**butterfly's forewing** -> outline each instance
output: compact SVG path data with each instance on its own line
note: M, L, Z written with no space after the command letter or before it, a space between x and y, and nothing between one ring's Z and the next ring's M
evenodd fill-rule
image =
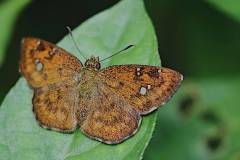
M129 104L125 100L120 97L111 89L107 87L99 80L94 87L90 87L88 91L79 93L81 94L80 101L78 109L77 116L79 120L79 124L82 131L84 133L88 136L108 144L114 144L119 143L124 140L133 135L138 128L140 124L141 120L140 114Z
M183 78L181 74L176 71L166 68L158 67L154 66L138 65L121 65L117 66L111 66L104 69L100 72L99 77L105 84L107 86L113 89L116 93L118 95L123 98L131 105L141 114L146 114L154 110L168 101L178 88Z
M23 75L27 80L31 87L36 88L63 81L73 77L77 73L79 73L82 68L81 62L75 57L64 50L46 41L36 38L24 38L22 41L21 51L20 70Z
M20 64L20 70L30 86L34 89L33 106L33 110L40 125L44 127L60 131L71 131L75 129L76 125L76 121L74 111L77 99L76 96L76 87L79 81L78 77L79 73L82 69L82 65L80 61L75 57L64 50L46 41L35 38L24 38L22 42L22 50Z

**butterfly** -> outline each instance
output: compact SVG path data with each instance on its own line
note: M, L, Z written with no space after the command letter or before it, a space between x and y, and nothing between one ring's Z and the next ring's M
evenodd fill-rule
M32 99L33 109L36 119L41 127L61 132L74 132L78 125L82 133L91 138L107 144L117 144L127 139L131 136L135 134L141 123L141 116L149 113L155 110L167 102L173 95L179 87L183 77L179 72L167 68L154 66L132 64L124 65L117 65L111 66L101 69L100 61L98 57L91 57L83 64L74 56L63 49L49 42L37 38L27 37L22 40L20 64L20 71L25 78L29 85L33 90L34 94Z

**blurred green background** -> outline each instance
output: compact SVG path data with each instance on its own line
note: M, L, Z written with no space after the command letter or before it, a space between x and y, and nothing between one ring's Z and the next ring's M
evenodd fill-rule
M147 148L143 158L147 160L172 159L194 160L219 159L223 159L240 160L240 100L239 96L240 84L240 66L239 62L240 58L240 0L166 0L145 0L146 9L155 27L158 39L162 65L179 71L184 74L185 80L181 88L172 101L158 111L158 118L157 125L152 138ZM117 0L110 1L106 0L74 1L75 0L61 1L55 1L37 0L30 2L30 0L0 0L0 7L0 103L11 88L21 75L18 72L18 63L20 52L20 42L22 37L27 36L32 36L41 38L54 43L58 42L67 33L65 26L69 26L74 29L85 20L99 12L115 4Z

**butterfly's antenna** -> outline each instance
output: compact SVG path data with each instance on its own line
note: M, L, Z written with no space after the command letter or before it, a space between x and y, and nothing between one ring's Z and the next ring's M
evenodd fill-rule
M114 56L124 51L129 49L130 48L136 46L134 45L130 45L121 50L113 54L112 55L101 60L99 61L101 62Z
M80 49L79 49L75 40L73 36L71 28L68 26L66 26L66 30L67 29L74 44L79 53L82 55L85 60L87 60L87 59L84 54L82 54Z

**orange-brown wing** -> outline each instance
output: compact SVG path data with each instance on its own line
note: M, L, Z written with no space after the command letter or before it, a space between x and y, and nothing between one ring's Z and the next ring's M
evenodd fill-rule
M44 86L69 79L69 77L74 78L75 75L81 71L82 65L80 61L75 57L64 50L46 41L36 38L24 38L22 41L22 45L20 65L20 70L23 75L26 79L31 87L36 88Z
M80 93L80 101L78 110L76 115L78 118L81 131L91 138L101 141L108 144L114 144L119 143L131 136L136 132L140 124L141 120L140 114L129 104L127 102L117 95L110 89L103 84L99 82L96 87L93 87L84 93Z
M171 98L178 88L183 78L181 74L171 69L161 67L141 65L120 65L118 66L111 66L106 68L101 71L98 78L115 91L118 95L122 97L140 113L142 114L146 114L154 110L160 106L164 104Z
M76 88L77 82L73 80L71 81L63 82L56 84L50 85L43 87L35 89L34 90L34 96L32 101L33 103L33 111L35 114L37 120L42 127L58 131L67 132L69 132L74 131L77 125L77 121L75 117L75 109L77 104L77 100L78 96L77 95Z

